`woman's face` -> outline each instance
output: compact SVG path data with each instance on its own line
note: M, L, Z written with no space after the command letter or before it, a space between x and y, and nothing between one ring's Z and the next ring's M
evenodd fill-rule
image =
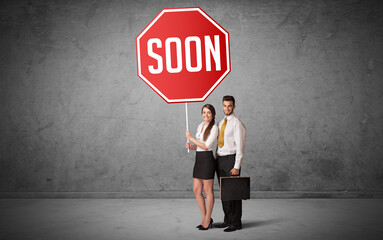
M207 108L205 108L207 107L203 108L202 112L202 116L205 122L211 122L213 116L212 115L211 111Z

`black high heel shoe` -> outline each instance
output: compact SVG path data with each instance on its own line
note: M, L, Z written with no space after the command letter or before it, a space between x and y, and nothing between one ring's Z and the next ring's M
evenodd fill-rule
M201 224L197 226L196 227L196 228L200 228L203 227ZM214 223L213 222L212 218L211 220L211 223L210 224Z
M212 217L210 223L211 224L209 224L207 228L206 228L201 225L200 224L199 230L209 230L207 229L212 228L213 221Z

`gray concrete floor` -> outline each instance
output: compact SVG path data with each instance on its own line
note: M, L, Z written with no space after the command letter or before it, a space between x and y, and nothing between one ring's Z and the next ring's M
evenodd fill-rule
M207 231L199 231L194 227L200 223L200 215L199 210L194 199L0 199L0 240L34 239L43 240L109 239L107 240L122 239L130 240L139 239L263 239L276 239L291 240L308 239L312 240L319 239L345 239L350 240L383 239L383 199L254 199L243 201L243 229L235 232L225 233L222 229L214 228ZM216 199L213 217L216 224L222 222L223 216L220 199Z

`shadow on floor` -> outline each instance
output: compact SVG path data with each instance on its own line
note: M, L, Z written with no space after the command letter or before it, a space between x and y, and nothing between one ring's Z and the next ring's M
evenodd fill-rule
M248 222L243 222L242 225L243 228L251 228L263 226L270 225L278 223L285 221L284 219L272 219L268 220L264 220Z
M250 228L259 227L263 226L270 225L282 222L285 220L283 219L272 219L268 220L264 220L248 222L247 221L242 223L242 227L245 228ZM219 222L213 225L214 226L219 225L223 222Z

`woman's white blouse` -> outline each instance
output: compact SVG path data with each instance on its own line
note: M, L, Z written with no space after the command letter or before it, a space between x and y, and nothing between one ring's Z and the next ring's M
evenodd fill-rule
M207 151L212 151L213 146L216 139L217 139L218 133L218 128L216 124L214 125L213 126L208 137L206 141L203 141L203 136L206 129L205 127L203 130L202 129L204 123L203 121L198 127L197 129L196 138L198 141L204 143L208 149ZM196 151L205 151L204 149L200 148L199 149L198 145ZM202 130L202 132L200 131Z

